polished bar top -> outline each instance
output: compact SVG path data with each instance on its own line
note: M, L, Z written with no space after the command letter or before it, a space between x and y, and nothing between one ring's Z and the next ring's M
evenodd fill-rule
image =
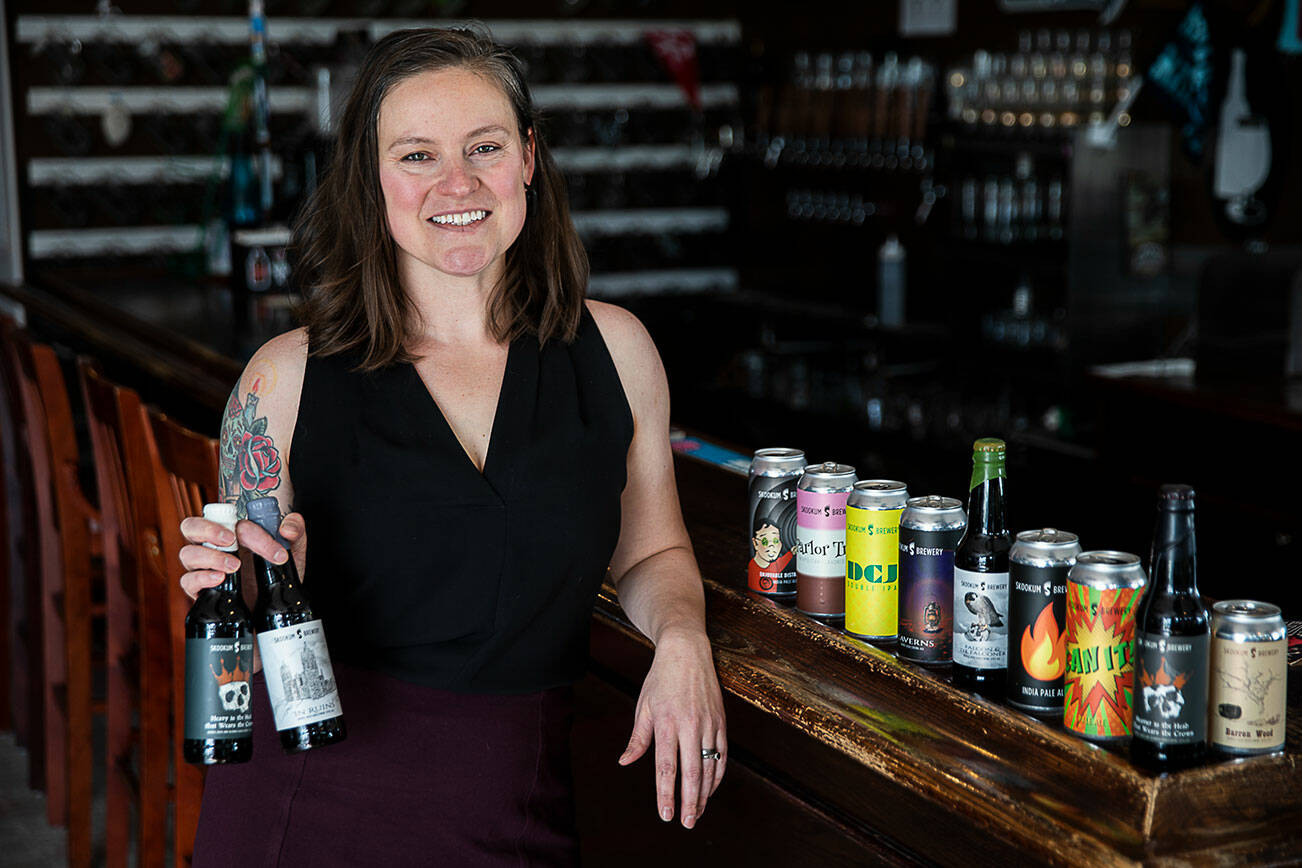
M705 580L709 630L728 711L730 756L819 812L856 840L877 842L875 856L898 851L901 865L920 859L955 864L996 862L1076 865L1244 863L1274 864L1302 859L1302 705L1296 668L1291 677L1287 750L1282 754L1212 764L1160 777L1134 768L1122 754L1106 751L1019 712L951 686L945 672L926 669L745 591L745 476L681 454L675 460L684 514ZM28 318L77 338L83 352L134 361L167 392L183 390L207 412L219 411L240 368L238 362L124 316L115 317L78 297L15 289L7 294L27 307ZM650 644L627 621L610 586L605 587L593 612L593 671L634 697L651 658ZM774 834L781 834L781 818L756 818Z

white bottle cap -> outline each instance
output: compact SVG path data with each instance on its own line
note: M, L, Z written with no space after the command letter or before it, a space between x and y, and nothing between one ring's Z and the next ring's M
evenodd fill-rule
M229 529L234 530L237 520L237 508L235 504L229 503L208 503L203 508L203 517L208 520L220 524Z

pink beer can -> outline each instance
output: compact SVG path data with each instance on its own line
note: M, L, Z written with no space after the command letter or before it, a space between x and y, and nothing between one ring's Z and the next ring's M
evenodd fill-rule
M846 525L847 501L856 479L855 467L832 462L806 466L797 487L797 552L796 556L797 588L796 608L801 612L824 621L842 621L845 615Z

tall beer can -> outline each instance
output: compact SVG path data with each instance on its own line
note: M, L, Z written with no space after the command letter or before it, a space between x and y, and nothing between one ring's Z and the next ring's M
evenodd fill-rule
M1225 600L1214 604L1212 613L1211 670L1208 732L1213 748L1224 754L1239 756L1277 752L1284 748L1287 692L1287 631L1278 606L1247 600Z
M847 556L845 578L845 631L865 639L894 643L898 629L898 544L901 515L908 499L906 483L892 480L864 480L855 483L847 501L846 530Z
M954 559L955 550L964 533L967 519L960 500L954 498L933 495L909 499L902 515L899 544L899 626L897 654L904 659L928 665L950 664L952 651Z
M1064 726L1081 737L1098 742L1119 742L1130 736L1133 706L1133 647L1136 611L1147 581L1138 555L1115 551L1092 551L1081 553L1067 575L1064 704Z
M846 536L846 504L856 478L854 467L827 461L826 463L807 466L797 486L797 609L803 613L823 620L836 621L843 619L845 612Z
M797 502L796 485L803 474L806 461L804 452L797 449L767 448L756 451L750 465L748 528L750 536L750 558L747 565L749 591L775 597L790 597L796 593L796 516Z
M1061 716L1063 708L1063 678L1065 671L1065 604L1068 573L1081 551L1077 534L1054 529L1021 531L1010 549L1009 641L1006 698L1010 705L1034 715Z

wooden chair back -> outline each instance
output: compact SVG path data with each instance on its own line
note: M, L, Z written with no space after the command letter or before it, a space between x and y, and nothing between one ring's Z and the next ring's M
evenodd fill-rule
M17 477L20 451L16 442L19 420L10 401L13 380L8 371L0 372L0 731L14 730L13 707L13 678L15 658L18 652L14 646L18 634L15 612L10 605L16 594L24 571L14 568L13 559L16 552L16 536L11 540L10 496L17 502L21 495ZM5 352L0 352L0 370L5 367ZM17 520L21 514L20 508L13 517ZM0 325L0 329L7 335L7 329Z
M42 564L43 670L47 815L53 825L67 825L69 865L89 865L91 861L93 756L92 701L92 602L95 573L92 564L92 528L99 519L80 486L77 443L70 403L60 363L53 349L43 344L19 341L18 345L29 427L28 441L36 480Z
M83 357L78 362L96 471L106 569L106 648L107 664L105 865L111 868L128 865L133 841L140 866L162 866L165 860L170 786L171 641L168 622L168 596L174 576L162 563L155 477L161 473L140 396L133 390L115 385L98 372L93 362Z
M173 702L173 765L176 770L175 817L175 864L179 867L189 864L198 820L203 781L202 770L185 762L181 753L181 725L184 719L184 619L192 602L180 588L177 578L181 573L180 550L186 543L180 532L179 524L185 516L201 515L204 504L219 501L218 441L194 432L155 411L150 416L151 430L163 472L157 476L160 538L163 558L171 577L169 585L169 623L171 630Z
M5 510L5 523L0 528L0 539L4 545L5 602L13 602L6 616L7 638L3 677L5 709L13 708L8 724L14 731L17 744L27 749L29 787L44 790L44 738L41 677L42 639L39 613L40 567L36 510L24 393L17 343L27 339L16 322L8 316L0 314L0 388L4 389L0 409L4 417L2 425L4 472L0 504Z

